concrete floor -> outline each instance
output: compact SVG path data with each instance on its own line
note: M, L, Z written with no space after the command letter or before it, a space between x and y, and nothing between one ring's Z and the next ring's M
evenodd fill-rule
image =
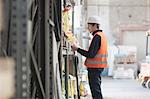
M114 79L106 77L103 77L102 80L102 88L104 99L150 99L150 89L144 88L143 88L137 80L133 79Z
M105 99L150 99L150 89L144 88L143 88L137 80L133 79L114 79L110 77L103 77L102 80L102 90L104 98ZM80 99L92 99L91 96L87 96L89 97L83 97Z

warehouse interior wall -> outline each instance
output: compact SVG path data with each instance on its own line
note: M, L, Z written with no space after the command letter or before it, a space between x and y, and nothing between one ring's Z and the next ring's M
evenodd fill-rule
M143 34L142 38L139 37L141 41L141 43L143 43L142 50L139 52L137 53L143 53L142 55L138 54L138 60L142 60L140 59L144 58L145 52L145 43L146 41L144 37L143 37L148 29L150 28L150 0L125 0L127 1L119 0L92 0L88 0L87 5L87 16L93 15L97 15L100 16L101 20L101 28L103 29L107 36L109 43L109 45L117 45L126 44L122 42L121 39L125 38L129 38L124 33L124 31L128 31L128 29L126 29L126 27L131 26L131 28L134 28L135 25L140 26L130 31L131 32L127 34L132 35L134 35L135 31L141 31ZM131 39L128 43L129 45L132 43L133 43ZM123 32L121 26L124 25L124 27ZM138 29L141 28L141 30ZM132 33L133 30L133 34Z
M135 46L137 49L137 61L141 61L141 60L145 59L146 49L145 51L146 47L146 38L145 31L125 31L123 34L123 39L122 44L124 45L131 46Z

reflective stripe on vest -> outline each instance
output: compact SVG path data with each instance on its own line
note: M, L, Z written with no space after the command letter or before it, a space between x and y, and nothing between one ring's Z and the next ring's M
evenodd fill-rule
M101 36L101 46L96 55L94 58L86 58L85 64L87 67L88 68L103 68L107 67L107 56L108 58L107 49L107 41L105 36L102 32L98 32L93 36L97 35L96 34Z
M107 61L90 61L90 60L85 63L90 64L94 64L92 65L101 64L107 64Z
M108 56L108 54L98 54L93 58L103 58L103 57L107 58Z

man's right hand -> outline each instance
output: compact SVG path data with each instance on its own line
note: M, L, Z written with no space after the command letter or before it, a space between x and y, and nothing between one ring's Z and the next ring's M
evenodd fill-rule
M73 43L71 46L71 47L74 52L77 51L78 47L79 48L77 44Z

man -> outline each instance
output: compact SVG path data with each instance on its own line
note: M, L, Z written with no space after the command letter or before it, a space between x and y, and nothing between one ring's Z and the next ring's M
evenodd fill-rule
M107 41L105 36L103 32L99 29L100 25L100 20L98 16L93 16L88 18L88 28L89 32L93 35L93 38L89 47L89 50L87 51L80 48L74 44L72 46L73 51L76 51L82 55L86 57L85 63L85 67L86 65L88 71L88 75L89 83L93 99L103 99L103 98L101 90L101 74L103 70L103 69L107 67Z

